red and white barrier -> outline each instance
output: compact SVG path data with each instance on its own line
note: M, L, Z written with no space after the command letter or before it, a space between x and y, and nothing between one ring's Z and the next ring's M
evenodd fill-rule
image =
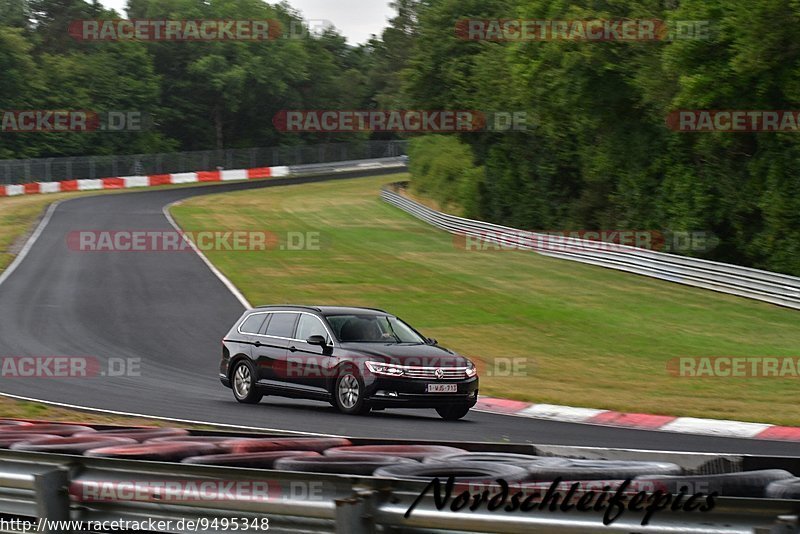
M137 188L176 184L199 183L269 178L276 177L285 177L290 175L290 167L283 166L246 169L205 171L141 176L113 177L98 179L67 180L58 182L34 182L25 184L0 186L0 197L9 196L56 193L64 192Z
M789 427L767 424L735 421L634 413L623 413L606 410L544 404L538 404L499 398L481 397L475 409L479 411L563 422L596 424L604 426L673 432L722 437L800 441L800 427Z

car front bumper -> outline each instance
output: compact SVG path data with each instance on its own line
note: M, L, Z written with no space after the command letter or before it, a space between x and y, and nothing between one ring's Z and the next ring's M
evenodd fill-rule
M420 379L402 379L378 377L372 377L365 380L366 397L371 406L380 407L432 408L455 405L472 407L477 403L479 384L478 377L462 380L451 380L435 381ZM457 391L453 393L431 393L427 391L427 384L455 384Z

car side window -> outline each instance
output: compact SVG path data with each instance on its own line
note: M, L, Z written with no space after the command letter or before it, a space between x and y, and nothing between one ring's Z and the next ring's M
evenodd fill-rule
M305 340L314 335L319 335L327 339L329 338L328 334L320 320L315 316L307 314L302 314L300 318L295 337L296 339Z
M241 325L239 329L242 333L249 334L258 334L265 319L266 315L264 314L253 314L248 317Z
M271 336L287 338L293 338L295 327L299 314L295 313L273 313L266 330L266 335Z

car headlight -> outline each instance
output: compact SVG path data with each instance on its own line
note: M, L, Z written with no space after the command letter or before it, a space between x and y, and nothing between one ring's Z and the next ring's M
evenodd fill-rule
M466 374L467 378L471 378L476 376L477 374L477 369L473 363L469 362L466 369Z
M404 373L403 369L398 366L381 362L367 361L366 365L370 372L381 375L392 376L402 376Z

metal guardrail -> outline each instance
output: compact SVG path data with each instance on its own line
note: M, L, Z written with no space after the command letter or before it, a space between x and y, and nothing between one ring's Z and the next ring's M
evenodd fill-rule
M397 169L407 167L407 157L402 156L367 159L297 165L289 166L289 175L295 175L312 176L350 172L354 172L387 169Z
M269 531L290 533L333 532L340 534L470 532L493 533L646 533L786 534L800 532L797 519L800 501L739 498L718 498L713 511L690 513L663 508L646 527L641 524L642 514L628 511L608 527L602 523L604 511L577 512L534 508L528 512L496 510L490 512L484 505L475 511L438 508L431 492L421 499L409 518L404 515L429 483L361 476L319 474L112 459L4 450L0 452L0 513L18 517L92 521L140 521L148 519L172 521L172 526L162 532L190 532L178 522L230 518L269 519ZM618 458L675 462L690 473L733 471L780 466L796 469L798 458L790 458L624 450L538 445L510 445L452 444L473 450L510 450L543 456L554 455L596 459ZM107 485L146 487L157 481L164 488L169 483L183 484L208 482L234 485L256 481L269 486L269 497L256 499L234 493L223 499L171 499L167 490L110 499L83 498L81 488ZM264 532L256 529L243 529L239 532Z
M323 162L339 162L352 160L397 157L406 154L407 140L389 141L365 141L346 143L267 147L151 154L92 156L5 160L0 160L0 185L58 181L80 179L93 179L122 176L136 176L214 170L218 168L235 169L313 164Z
M439 212L403 196L396 191L404 184L393 184L384 188L381 193L383 200L432 225L448 232L522 250L530 250L547 256L590 264L762 301L800 310L800 278L787 275L694 258L685 257L628 246L528 232L491 223L473 220ZM522 242L519 237L523 233L531 237L530 242ZM547 243L542 246L536 243Z

